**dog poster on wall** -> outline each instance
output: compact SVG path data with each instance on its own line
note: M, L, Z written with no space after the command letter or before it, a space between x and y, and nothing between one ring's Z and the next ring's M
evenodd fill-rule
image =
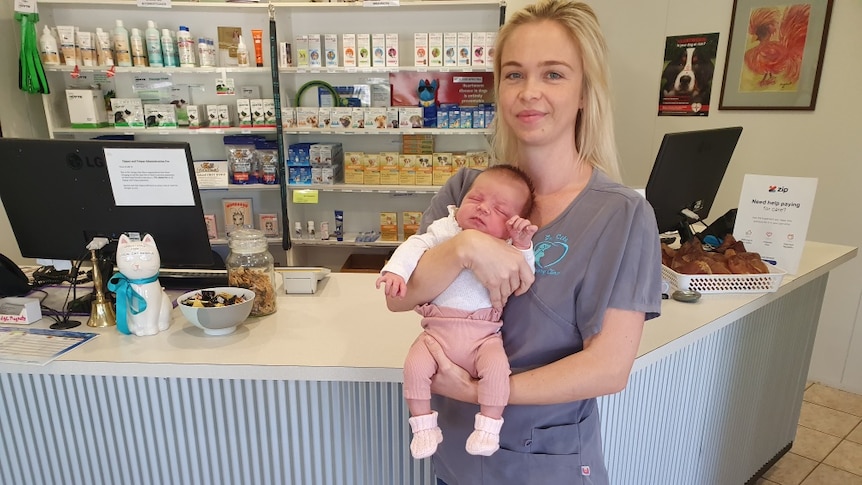
M667 37L660 86L658 115L687 116L709 116L710 102L717 50L719 33L709 33Z

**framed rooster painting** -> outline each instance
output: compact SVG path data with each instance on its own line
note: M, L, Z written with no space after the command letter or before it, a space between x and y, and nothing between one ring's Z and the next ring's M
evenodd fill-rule
M734 0L719 109L724 110L814 110L817 96L830 19L834 0Z

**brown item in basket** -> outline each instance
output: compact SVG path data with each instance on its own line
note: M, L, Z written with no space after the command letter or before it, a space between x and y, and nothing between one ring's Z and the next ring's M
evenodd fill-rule
M769 270L757 252L745 252L743 243L734 239L729 234L725 240L728 245L722 244L723 252L708 252L704 250L701 244L696 238L682 244L679 249L675 250L666 245L662 244L662 264L681 274L691 275L696 274L768 274Z

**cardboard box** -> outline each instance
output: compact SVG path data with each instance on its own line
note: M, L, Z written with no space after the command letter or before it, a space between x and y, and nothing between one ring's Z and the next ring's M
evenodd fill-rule
M443 66L444 60L444 38L443 33L438 32L436 33L429 33L428 42L429 54L428 65L432 67L438 67Z
M398 67L400 64L399 56L400 56L398 33L389 33L385 35L385 42L386 56L385 67Z
M416 185L421 186L429 186L433 185L433 177L432 154L420 154L416 156L417 163L416 168Z
M418 211L405 211L402 215L403 232L405 240L418 232L423 213Z
M111 98L111 107L113 115L113 120L115 128L145 128L145 123L143 105L140 98Z
M470 66L472 58L471 54L472 42L472 36L470 32L458 32L457 37L457 66Z
M358 67L369 67L372 65L371 58L371 38L370 34L356 34L356 38L358 58Z
M457 32L447 32L443 34L443 66L457 66L458 44L458 36Z
M416 185L416 155L406 154L399 154L399 185Z
M203 127L207 125L207 118L201 114L201 107L197 105L187 105L186 109L187 111L189 123L189 128L194 129Z
M237 113L238 121L238 126L242 128L255 126L253 124L251 101L248 99L242 98L236 100Z
M230 118L230 114L228 105L224 104L219 104L221 105L217 105L218 115L218 126L223 127L230 127L231 125Z
M380 223L381 241L398 241L398 231L397 212L380 212Z
M472 58L471 62L473 66L485 66L486 32L473 32L472 37L471 52Z
M364 185L378 185L381 183L380 178L380 169L379 165L378 154L370 154L366 153L364 159Z
M312 68L318 67L316 68L322 67L323 60L322 43L320 34L307 34L308 44L308 66Z
M428 33L414 33L414 66L421 67L429 66L429 37Z
M357 63L356 44L356 34L342 34L342 45L343 63L344 67L356 67Z
M144 114L147 128L156 128L160 129L169 128L177 128L176 107L172 104L148 104L144 106Z
M96 128L108 126L108 120L105 108L103 95L101 90L73 89L66 89L66 96L71 125L74 128Z
M309 67L309 55L308 51L309 47L308 35L298 35L295 40L296 46L297 60L296 67Z
M339 66L339 59L338 38L338 34L324 34L324 49L325 67L335 67Z
M381 33L380 34L371 34L371 50L372 54L371 65L374 67L386 67L386 35Z

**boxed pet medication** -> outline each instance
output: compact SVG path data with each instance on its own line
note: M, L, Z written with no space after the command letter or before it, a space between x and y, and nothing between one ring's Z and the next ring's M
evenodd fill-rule
M338 51L338 34L324 34L324 49L325 67L339 67Z
M358 67L369 67L372 65L371 58L371 38L370 34L356 34L356 39L358 58Z
M320 34L307 34L308 44L308 66L312 68L318 67L322 67L323 55L322 51L321 38Z
M457 32L447 32L443 34L443 50L444 48L443 63L444 66L457 66L458 36Z
M416 156L416 185L421 186L429 186L433 185L433 177L432 154L420 154Z
M200 128L206 126L207 122L206 117L202 115L201 111L201 107L197 105L187 105L186 109L187 109L189 124L189 128L192 129Z
M458 32L457 37L457 44L458 48L457 63L458 66L470 66L471 58L472 36L470 32Z
M416 211L406 211L402 213L403 234L405 239L418 232L423 213Z
M398 112L399 128L405 129L422 128L423 126L423 119L422 108L418 107L399 107Z
M307 129L316 128L318 123L319 111L319 107L296 107L296 127L302 129Z
M364 184L364 167L363 163L365 155L363 152L344 152L344 183L349 184Z
M472 58L471 62L473 66L485 66L485 50L486 32L472 32L471 52Z
M282 124L283 128L288 129L292 129L296 128L296 113L295 108L289 107L281 107L282 117ZM274 101L273 106L274 108Z
M399 157L399 153L395 152L383 152L379 154L378 159L380 166L380 183L384 185L398 185L400 182Z
M338 108L332 108L331 113L332 122L331 123L331 127L335 130L343 130L352 128L353 124L353 108L347 107L342 107Z
M386 35L381 33L376 33L371 35L372 60L371 65L374 67L386 67Z
M377 129L375 130L385 129L388 127L387 116L387 112L386 108L366 108L364 114L364 119L365 127L369 129Z
M386 54L385 67L398 67L400 63L399 56L398 33L389 33L385 35L385 44Z
M117 128L145 128L145 120L142 102L140 98L111 98L111 107L113 115L114 126Z
M497 32L486 32L485 35L485 64L489 66L493 66L494 60L494 50L497 34Z
M260 127L264 125L263 99L249 99L250 106L251 120L252 125L256 127Z
M397 212L380 212L380 223L381 241L398 241L398 237Z
M108 126L108 120L105 108L103 94L101 90L76 89L66 89L66 96L71 125L74 128L96 128Z
M432 163L433 167L432 172L432 185L444 185L446 181L450 178L453 172L452 165L452 153L444 152L435 152L432 156Z
M229 106L225 104L217 104L218 114L218 126L223 127L230 127L231 125L230 119Z
M352 128L358 129L362 129L366 128L365 123L364 114L365 116L365 108L357 107L352 108L352 113L353 123Z
M490 156L487 152L481 151L475 152L467 152L466 154L468 166L469 168L473 168L481 170L488 168L489 164Z
M421 67L429 66L429 33L414 33L414 66Z
M342 34L342 54L344 67L356 67L357 63L356 44L356 34Z
M380 169L379 165L378 154L365 153L363 164L364 166L364 185L378 185L381 183L380 178Z
M311 174L312 167L308 166L293 166L288 168L288 172L289 184L296 185L310 185L312 182L312 172Z
M309 67L309 40L307 35L298 35L295 40L297 57L296 61L296 67Z
M452 174L456 173L460 169L468 167L468 162L467 158L466 153L452 153Z
M177 128L176 107L172 104L148 104L144 106L144 115L147 128Z
M401 153L399 157L398 167L399 171L399 185L416 185L416 159L417 155L407 154Z
M208 121L208 127L219 127L218 112L218 105L206 105L206 117Z
M276 127L276 119L275 102L273 98L262 99L263 103L263 114L264 112L263 125L265 127Z
M443 33L428 33L428 49L429 54L428 65L432 67L436 67L443 66L444 60L444 38Z
M253 126L252 111L251 100L242 98L236 100L237 113L238 121L238 126L242 128L251 127Z

